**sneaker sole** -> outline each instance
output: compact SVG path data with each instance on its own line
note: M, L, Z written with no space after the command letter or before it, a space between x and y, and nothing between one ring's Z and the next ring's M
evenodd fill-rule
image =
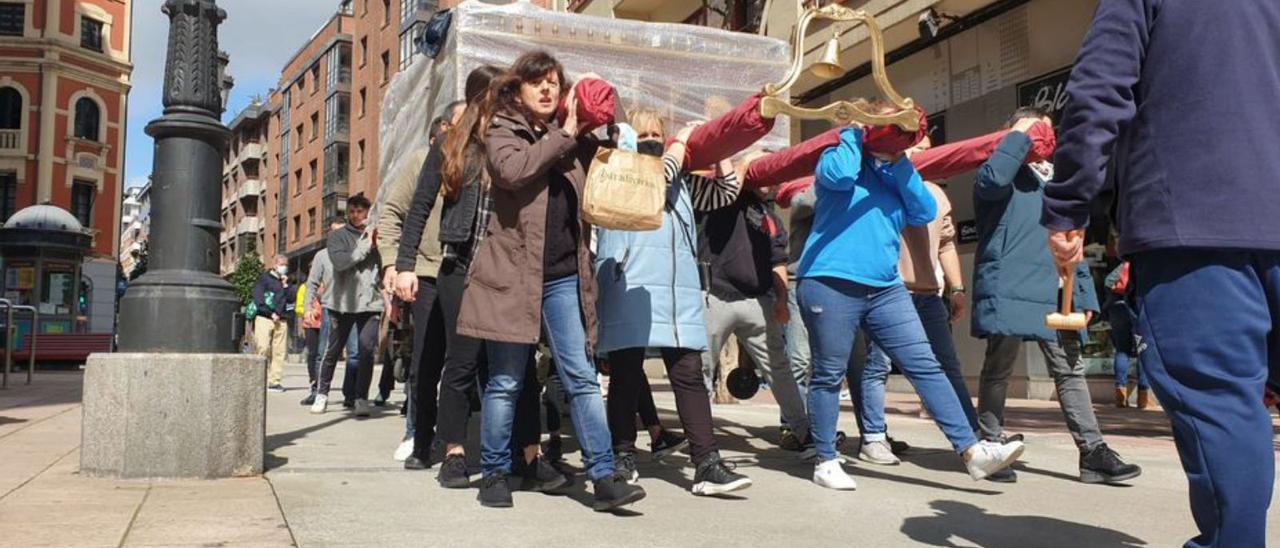
M447 489L465 489L471 487L471 481L469 477L451 478L443 478L437 477L437 480L440 486Z
M318 409L312 408L310 411L311 414L315 414L318 415L323 414L327 411L324 409Z
M688 440L685 440L680 443L672 447L652 453L652 458L656 461L661 460L673 454L686 448L689 444Z
M514 505L512 501L500 501L496 502L484 501L480 501L480 503L483 507L492 508L512 508Z
M824 488L833 490L842 491L855 491L857 488L856 484L850 486L844 487L835 486L824 483L815 478L813 481L817 485Z
M691 491L694 495L703 496L712 496L724 494L749 488L753 482L748 478L743 478L726 484L717 484L709 482L699 482L692 487Z
M549 482L538 484L534 484L524 489L524 490L542 493L548 493L553 492L564 487L569 483L568 479L561 475L557 477L557 479Z
M595 501L593 504L593 509L598 512L605 512L616 509L620 507L635 503L645 498L646 492L642 490L637 490L631 494L616 501Z
M816 458L817 454L816 448L809 448L801 451L798 455L798 459L806 461L810 461Z
M1114 476L1110 476L1103 473L1092 471L1081 471L1080 482L1088 484L1117 483L1133 479L1141 475L1142 471L1138 470L1130 473Z
M902 464L899 459L888 460L878 459L874 459L865 455L860 453L858 457L858 460L872 464L886 466L896 466Z

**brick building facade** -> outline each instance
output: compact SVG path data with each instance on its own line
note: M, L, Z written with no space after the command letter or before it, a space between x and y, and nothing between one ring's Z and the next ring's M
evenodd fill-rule
M241 112L229 125L231 136L223 167L221 215L223 230L220 237L220 270L224 275L233 271L238 260L251 251L261 252L266 249L266 173L270 166L267 147L269 131L270 113L266 106L256 101Z
M50 204L71 212L93 236L92 250L81 271L82 285L92 289L85 320L93 330L109 330L113 324L113 300L119 248L126 111L132 71L130 52L131 0L8 0L0 2L0 221L32 204Z

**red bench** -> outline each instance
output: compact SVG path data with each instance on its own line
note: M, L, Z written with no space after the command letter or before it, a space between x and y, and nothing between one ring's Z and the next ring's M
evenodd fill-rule
M36 362L73 362L82 363L86 361L88 356L93 353L112 351L113 333L41 333L36 335ZM31 341L31 334L27 334L23 337L21 345L13 349L14 368L24 363L30 355Z

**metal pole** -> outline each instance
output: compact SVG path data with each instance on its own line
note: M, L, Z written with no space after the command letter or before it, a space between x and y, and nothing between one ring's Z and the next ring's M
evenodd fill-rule
M5 326L5 362L3 372L3 379L0 383L0 388L7 388L9 375L12 361L12 346L13 342L12 338L13 324L14 319L12 305L10 301L6 299L0 299L0 305L6 309L6 314L7 320Z
M221 319L233 316L241 305L232 285L219 276L219 249L222 164L230 133L222 123L224 78L217 43L217 28L227 16L214 0L165 0L162 10L170 19L163 93L164 115L146 126L146 131L155 141L149 270L131 285L120 303L119 352L235 353L236 347L229 324Z
M13 308L30 311L32 315L32 328L30 332L30 338L31 342L29 351L27 377L25 385L32 384L34 368L36 361L37 341L37 337L39 322L39 314L38 309L32 306L18 306L9 308L11 316Z

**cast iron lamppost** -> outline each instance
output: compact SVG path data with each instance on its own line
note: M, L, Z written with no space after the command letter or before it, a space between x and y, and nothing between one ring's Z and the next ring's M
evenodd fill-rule
M213 0L166 0L162 8L170 20L163 94L164 116L148 124L145 130L155 140L149 270L132 284L120 304L120 352L233 353L238 351L235 335L240 302L231 284L219 277L219 250L222 165L230 133L220 120L229 80L225 73L227 57L218 50L217 29L227 15Z

